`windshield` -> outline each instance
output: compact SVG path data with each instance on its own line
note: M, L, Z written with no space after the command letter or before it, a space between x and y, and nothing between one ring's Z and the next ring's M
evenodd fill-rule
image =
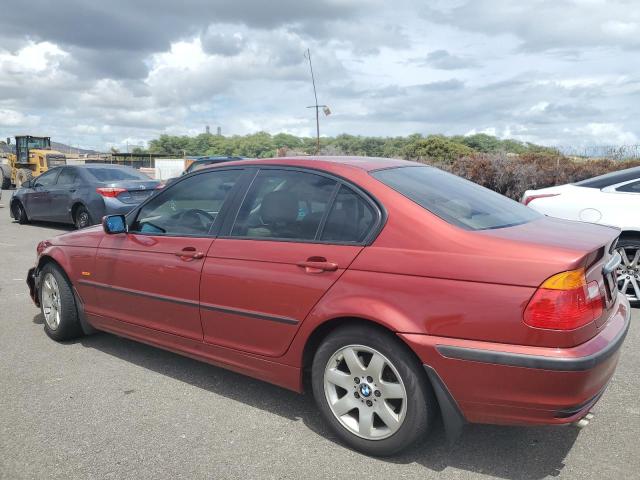
M415 167L400 167L375 171L370 173L377 179L449 223L468 230L479 230L500 228L522 224L541 217L539 213L493 191L474 183L432 167L417 166Z
M126 180L144 180L148 181L151 180L147 175L143 174L132 168L122 166L124 167L119 167L87 168L86 170L96 179L101 182L110 182Z

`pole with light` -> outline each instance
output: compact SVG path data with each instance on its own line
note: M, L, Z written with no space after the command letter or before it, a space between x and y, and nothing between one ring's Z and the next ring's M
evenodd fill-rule
M327 105L319 105L318 102L317 94L314 75L312 65L310 49L307 49L304 55L308 60L309 64L313 88L315 101L315 105L309 106L306 108L315 108L316 118L316 154L319 154L320 150L320 140L319 117L319 109L322 108L323 109L323 113L327 116L331 114L331 111Z

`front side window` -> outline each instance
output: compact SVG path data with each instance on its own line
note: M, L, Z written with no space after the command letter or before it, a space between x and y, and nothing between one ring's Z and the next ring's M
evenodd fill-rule
M296 171L264 169L260 171L252 183L243 201L233 226L231 236L260 239L286 239L308 241L313 240L317 237L323 219L337 187L337 181L320 175Z
M53 185L56 183L56 179L60 171L56 169L57 170L52 170L41 175L36 178L34 182L34 186L39 187L48 187Z
M231 170L207 172L184 180L174 185L160 193L141 208L130 230L134 232L158 235L187 235L204 236L208 235L219 213L242 172L237 170Z
M393 168L375 171L371 173L378 180L449 223L468 230L477 230L501 228L527 223L542 216L533 210L500 194L457 176L432 167L422 166Z

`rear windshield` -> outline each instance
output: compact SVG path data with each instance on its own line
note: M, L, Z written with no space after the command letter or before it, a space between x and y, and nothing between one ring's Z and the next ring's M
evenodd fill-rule
M90 173L94 178L101 182L110 182L128 180L144 180L149 181L150 177L135 170L135 169L126 167L114 168L101 168L87 168L86 171Z
M541 217L539 213L493 191L474 183L432 167L418 166L414 167L400 167L375 171L370 173L377 179L449 223L468 230L497 229L522 224Z
M601 189L611 185L613 185L631 180L640 179L640 166L628 169L612 172L578 182L573 184L577 186Z

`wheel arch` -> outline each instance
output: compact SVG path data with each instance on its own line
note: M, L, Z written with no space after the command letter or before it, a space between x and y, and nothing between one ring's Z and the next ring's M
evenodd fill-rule
M307 339L305 343L302 356L301 381L304 391L310 382L311 366L315 353L322 342L331 332L348 325L367 325L398 338L418 364L424 380L431 388L436 398L439 414L442 419L447 439L450 444L454 443L461 434L466 421L458 405L445 384L434 368L424 363L402 337L382 322L355 316L331 318L316 326Z
M83 201L79 200L75 200L71 208L71 218L74 223L75 221L75 217L77 210L79 207L83 207L88 210L89 210L87 206Z
M626 229L624 231L623 229L619 237L621 239L636 239L640 240L640 230L636 230Z

